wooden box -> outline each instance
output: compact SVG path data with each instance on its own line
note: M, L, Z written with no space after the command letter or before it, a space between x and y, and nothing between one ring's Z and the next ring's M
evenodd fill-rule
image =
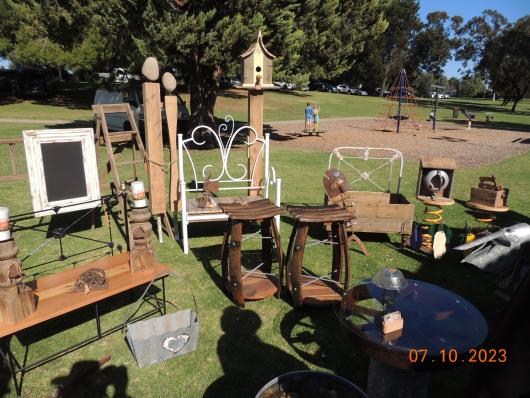
M450 200L452 203L452 189L454 181L454 173L456 169L456 160L450 158L422 157L420 161L417 184L417 188L416 195L418 200L426 201L432 198L433 194L424 184L424 177L430 172L434 170L440 170L448 174L449 180L447 187L442 191L437 194L435 200L446 201Z
M492 207L499 208L506 206L506 192L504 189L496 191L494 190L477 187L471 187L471 193L469 202L476 204Z
M329 200L329 204L337 204L350 210L355 220L352 224L350 231L355 232L384 233L394 233L411 234L414 215L414 205L409 202L402 194L396 194L381 192L347 191L340 195Z

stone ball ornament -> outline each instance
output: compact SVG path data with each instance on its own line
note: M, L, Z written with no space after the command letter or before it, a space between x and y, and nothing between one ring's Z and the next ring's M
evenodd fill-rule
M165 72L162 76L162 84L165 90L169 93L171 93L175 91L177 84L175 77L171 73L167 72Z
M158 80L159 76L159 67L157 59L154 57L147 57L142 67L142 73L145 78L150 81L154 81Z

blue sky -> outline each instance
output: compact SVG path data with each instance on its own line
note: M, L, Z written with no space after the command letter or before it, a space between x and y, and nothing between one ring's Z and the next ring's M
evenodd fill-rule
M463 17L465 22L473 17L481 14L484 9L493 9L498 11L502 14L507 17L510 22L514 22L518 19L530 13L530 0L524 0L447 0L443 1L437 0L420 0L420 17L424 22L428 13L435 11L446 11L449 16L459 15ZM460 76L458 69L461 63L454 61L449 61L445 68L445 74L449 77Z

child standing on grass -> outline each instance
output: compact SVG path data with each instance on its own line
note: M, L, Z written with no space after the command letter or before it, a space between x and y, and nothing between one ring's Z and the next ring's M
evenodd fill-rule
M305 109L305 131L309 131L312 130L313 126L313 108L311 104L311 102L307 102L307 105Z
M318 132L319 130L319 122L320 120L319 115L320 109L319 105L315 104L313 111L314 126L313 130L314 132Z

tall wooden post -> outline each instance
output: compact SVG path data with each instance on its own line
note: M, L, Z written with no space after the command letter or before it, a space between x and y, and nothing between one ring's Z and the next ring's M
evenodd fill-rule
M258 139L263 139L263 125L264 101L263 90L248 90L248 115L249 125L256 131ZM263 162L257 160L261 147L261 143L257 142L253 145L251 145L249 149L248 163L249 176L253 176L251 184L253 186L258 186L261 182L263 178ZM257 190L249 190L249 196L257 196L262 194Z
M143 83L144 112L145 132L149 160L148 164L149 186L149 200L152 214L157 220L159 241L163 242L161 216L163 217L168 234L172 236L172 229L166 211L166 193L164 165L162 122L160 96L160 87L159 83L150 83Z

